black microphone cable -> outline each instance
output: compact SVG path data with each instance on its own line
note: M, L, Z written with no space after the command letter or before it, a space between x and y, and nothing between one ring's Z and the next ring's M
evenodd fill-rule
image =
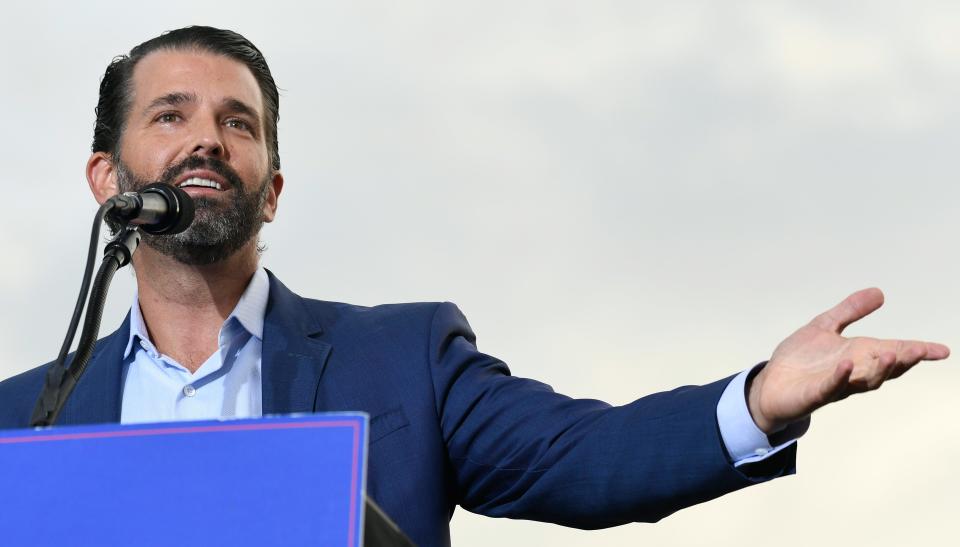
M53 366L64 366L64 362L75 337L76 331L88 296L93 270L94 260L99 240L100 229L104 219L109 211L115 207L112 199L107 201L98 209L94 220L89 243L87 258L80 290L69 326L58 356Z

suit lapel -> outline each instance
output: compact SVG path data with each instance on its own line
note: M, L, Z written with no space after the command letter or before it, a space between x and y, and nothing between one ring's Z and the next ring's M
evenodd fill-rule
M123 354L129 335L129 313L120 328L110 335L99 341L84 373L64 407L57 421L57 425L65 425L119 422L121 414L121 387Z
M312 412L316 410L316 400L319 383L331 349L330 344L316 338L324 332L303 299L288 289L268 270L270 281L270 294L264 321L262 349L262 406L264 415Z
M262 351L262 406L264 415L315 412L317 392L321 376L331 349L330 344L317 338L323 331L315 317L311 314L304 300L286 287L269 270L270 294L264 320ZM123 352L129 337L129 314L119 329L99 342L84 374L61 413L57 425L119 422L121 414Z

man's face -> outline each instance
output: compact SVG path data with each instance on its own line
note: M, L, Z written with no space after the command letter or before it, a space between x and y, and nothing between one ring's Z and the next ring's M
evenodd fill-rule
M273 219L282 178L272 172L265 139L262 97L255 78L246 66L229 58L206 52L173 50L151 53L139 62L133 73L131 103L121 141L120 158L114 158L114 176L118 192L131 191L156 181L181 187L194 199L197 211L195 221L187 231L173 236L143 236L147 245L186 264L207 264L226 258L252 240L263 223Z

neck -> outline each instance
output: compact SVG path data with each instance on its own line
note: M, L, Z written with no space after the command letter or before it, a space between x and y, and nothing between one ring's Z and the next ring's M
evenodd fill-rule
M134 257L140 308L151 340L158 350L193 372L218 348L220 327L235 307L257 269L256 238L252 238L250 242L231 256L217 263L199 266L185 265L144 245Z

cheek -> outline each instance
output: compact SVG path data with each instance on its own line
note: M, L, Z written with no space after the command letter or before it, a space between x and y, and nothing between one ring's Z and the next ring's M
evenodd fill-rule
M247 167L252 175L258 176L257 181L265 179L270 170L270 163L265 150L258 146L254 146L240 152L246 160Z
M163 139L140 139L140 144L133 146L122 146L121 151L121 156L125 164L138 175L150 179L158 179L166 168L174 163L177 157L179 149L174 144Z
M145 150L145 163L149 166L150 172L155 178L160 176L164 170L178 161L180 154L180 148L176 146L163 146L162 144Z

